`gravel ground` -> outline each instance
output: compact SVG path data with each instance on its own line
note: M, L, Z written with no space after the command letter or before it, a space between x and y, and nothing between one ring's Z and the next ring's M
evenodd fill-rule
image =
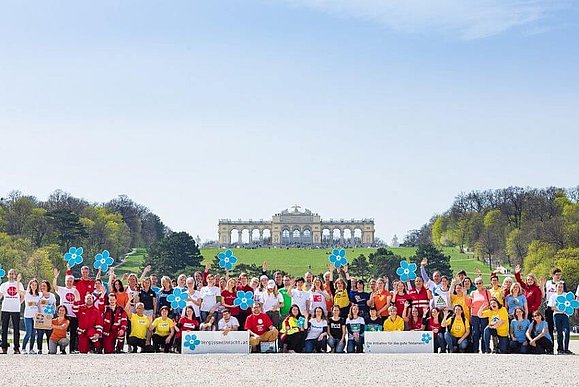
M354 386L376 385L380 384L405 386L462 385L540 385L579 386L579 355L534 356L530 355L415 354L325 354L202 355L152 354L86 355L15 355L10 354L0 356L0 367L3 386L18 385L64 385L73 386L96 385L166 385L180 383L187 385L204 385L215 384L264 386L296 384L321 386L350 384ZM579 342L573 341L570 349L579 354Z

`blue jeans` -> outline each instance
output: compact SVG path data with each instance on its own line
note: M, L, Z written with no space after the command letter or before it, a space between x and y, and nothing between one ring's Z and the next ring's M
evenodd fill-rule
M470 322L472 331L473 349L474 354L479 352L479 344L483 335L484 330L488 325L488 318L480 318L477 316L471 316ZM484 339L483 341L481 349L483 353L489 348L485 346Z
M343 353L346 344L345 340L340 342L340 338L334 338L330 336L328 336L328 344L332 349L334 353Z
M360 336L358 341L357 342L353 339L348 339L347 348L347 352L350 353L361 353L363 352L364 340L364 336Z
M487 326L484 331L484 335L483 339L485 347L487 348L487 352L491 351L490 350L490 342L491 336L496 336L498 339L499 349L499 353L503 354L507 354L508 344L508 336L502 336L498 335L497 330Z
M512 341L512 339L509 343L509 347L510 353L517 353L524 354L528 353L529 347L529 346L526 340L523 344L518 341Z
M26 332L23 341L22 348L25 349L28 342L30 343L29 347L29 351L32 351L33 349L36 334L36 330L34 328L34 319L32 318L24 318L25 328Z
M468 347L468 339L464 339L459 345L458 340L460 338L457 338L451 335L450 332L446 332L444 336L445 338L446 344L448 348L448 352L452 352L451 353L455 352L455 347L459 346L458 347L459 350L465 351Z
M569 318L566 314L562 313L555 313L554 316L554 323L557 334L557 342L558 346L557 347L558 351L565 351L569 349L570 335L570 325Z
M305 340L304 351L305 353L322 352L326 352L327 342L327 340L325 336L321 339L323 340L313 339Z
M440 353L445 353L446 351L446 342L443 333L438 333L434 341L434 353L438 353L439 352L438 350L440 349Z
M37 343L37 348L39 352L42 351L43 343L42 345L44 335L46 335L46 339L47 345L48 347L48 344L49 338L52 332L52 330L38 329L37 331L36 329Z

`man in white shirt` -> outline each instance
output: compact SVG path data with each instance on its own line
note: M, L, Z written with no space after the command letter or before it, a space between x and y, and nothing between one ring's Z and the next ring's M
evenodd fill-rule
M544 291L546 308L545 311L545 319L548 325L549 332L552 338L554 338L554 312L553 308L547 305L552 295L557 293L557 283L562 280L562 272L560 268L555 268L552 272L552 279L547 281L546 280Z
M10 269L8 272L8 280L0 285L0 299L2 299L1 315L2 331L2 354L7 354L8 346L8 329L10 321L12 321L13 333L14 354L19 354L20 352L19 346L20 342L20 328L19 324L21 304L24 300L25 291L23 286L21 283L21 275L16 273L14 269Z
M59 296L60 301L60 305L64 305L67 311L67 317L69 321L70 341L69 343L70 347L70 353L74 353L78 352L78 336L77 332L78 324L78 320L73 310L74 301L80 301L80 295L78 291L74 286L74 277L71 275L66 275L65 280L65 287L59 286L58 283L58 278L60 273L58 269L54 267L53 272L54 275L53 280L53 287Z
M222 313L223 317L218 323L218 330L220 331L224 331L224 334L228 334L226 333L232 330L236 332L239 328L239 323L237 319L235 317L231 316L229 309L224 309Z
M305 282L303 277L298 277L295 282L296 287L291 289L292 305L296 304L299 308L301 313L306 317L310 308L309 292L303 290L304 282ZM290 294L290 292L287 293Z

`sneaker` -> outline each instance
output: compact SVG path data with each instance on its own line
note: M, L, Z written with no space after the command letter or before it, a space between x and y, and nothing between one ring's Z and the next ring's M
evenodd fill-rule
M40 350L36 353L39 355L42 355L42 350Z
M66 355L67 354L65 350L64 349L60 351L62 352L59 352L63 355Z
M573 352L569 350L565 350L564 353L569 355L573 355L574 353Z
M22 351L23 356L24 355L28 355L28 350L24 349Z
M558 349L557 352L558 355L564 354L564 351L562 349Z
M19 349L14 349L14 354L20 354L21 353Z
M9 351L5 348L2 349L2 354L7 354L8 352Z
M70 352L72 354L79 354L79 351L75 350Z

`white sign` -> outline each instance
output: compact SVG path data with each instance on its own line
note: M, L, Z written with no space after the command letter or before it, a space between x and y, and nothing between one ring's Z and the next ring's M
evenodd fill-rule
M182 333L181 354L224 353L249 353L250 349L249 342L249 331L231 331L226 335L221 331L188 331Z
M370 353L433 353L434 349L434 343L433 345L434 335L432 331L400 331L390 332L379 331L375 332L364 332L365 352Z

